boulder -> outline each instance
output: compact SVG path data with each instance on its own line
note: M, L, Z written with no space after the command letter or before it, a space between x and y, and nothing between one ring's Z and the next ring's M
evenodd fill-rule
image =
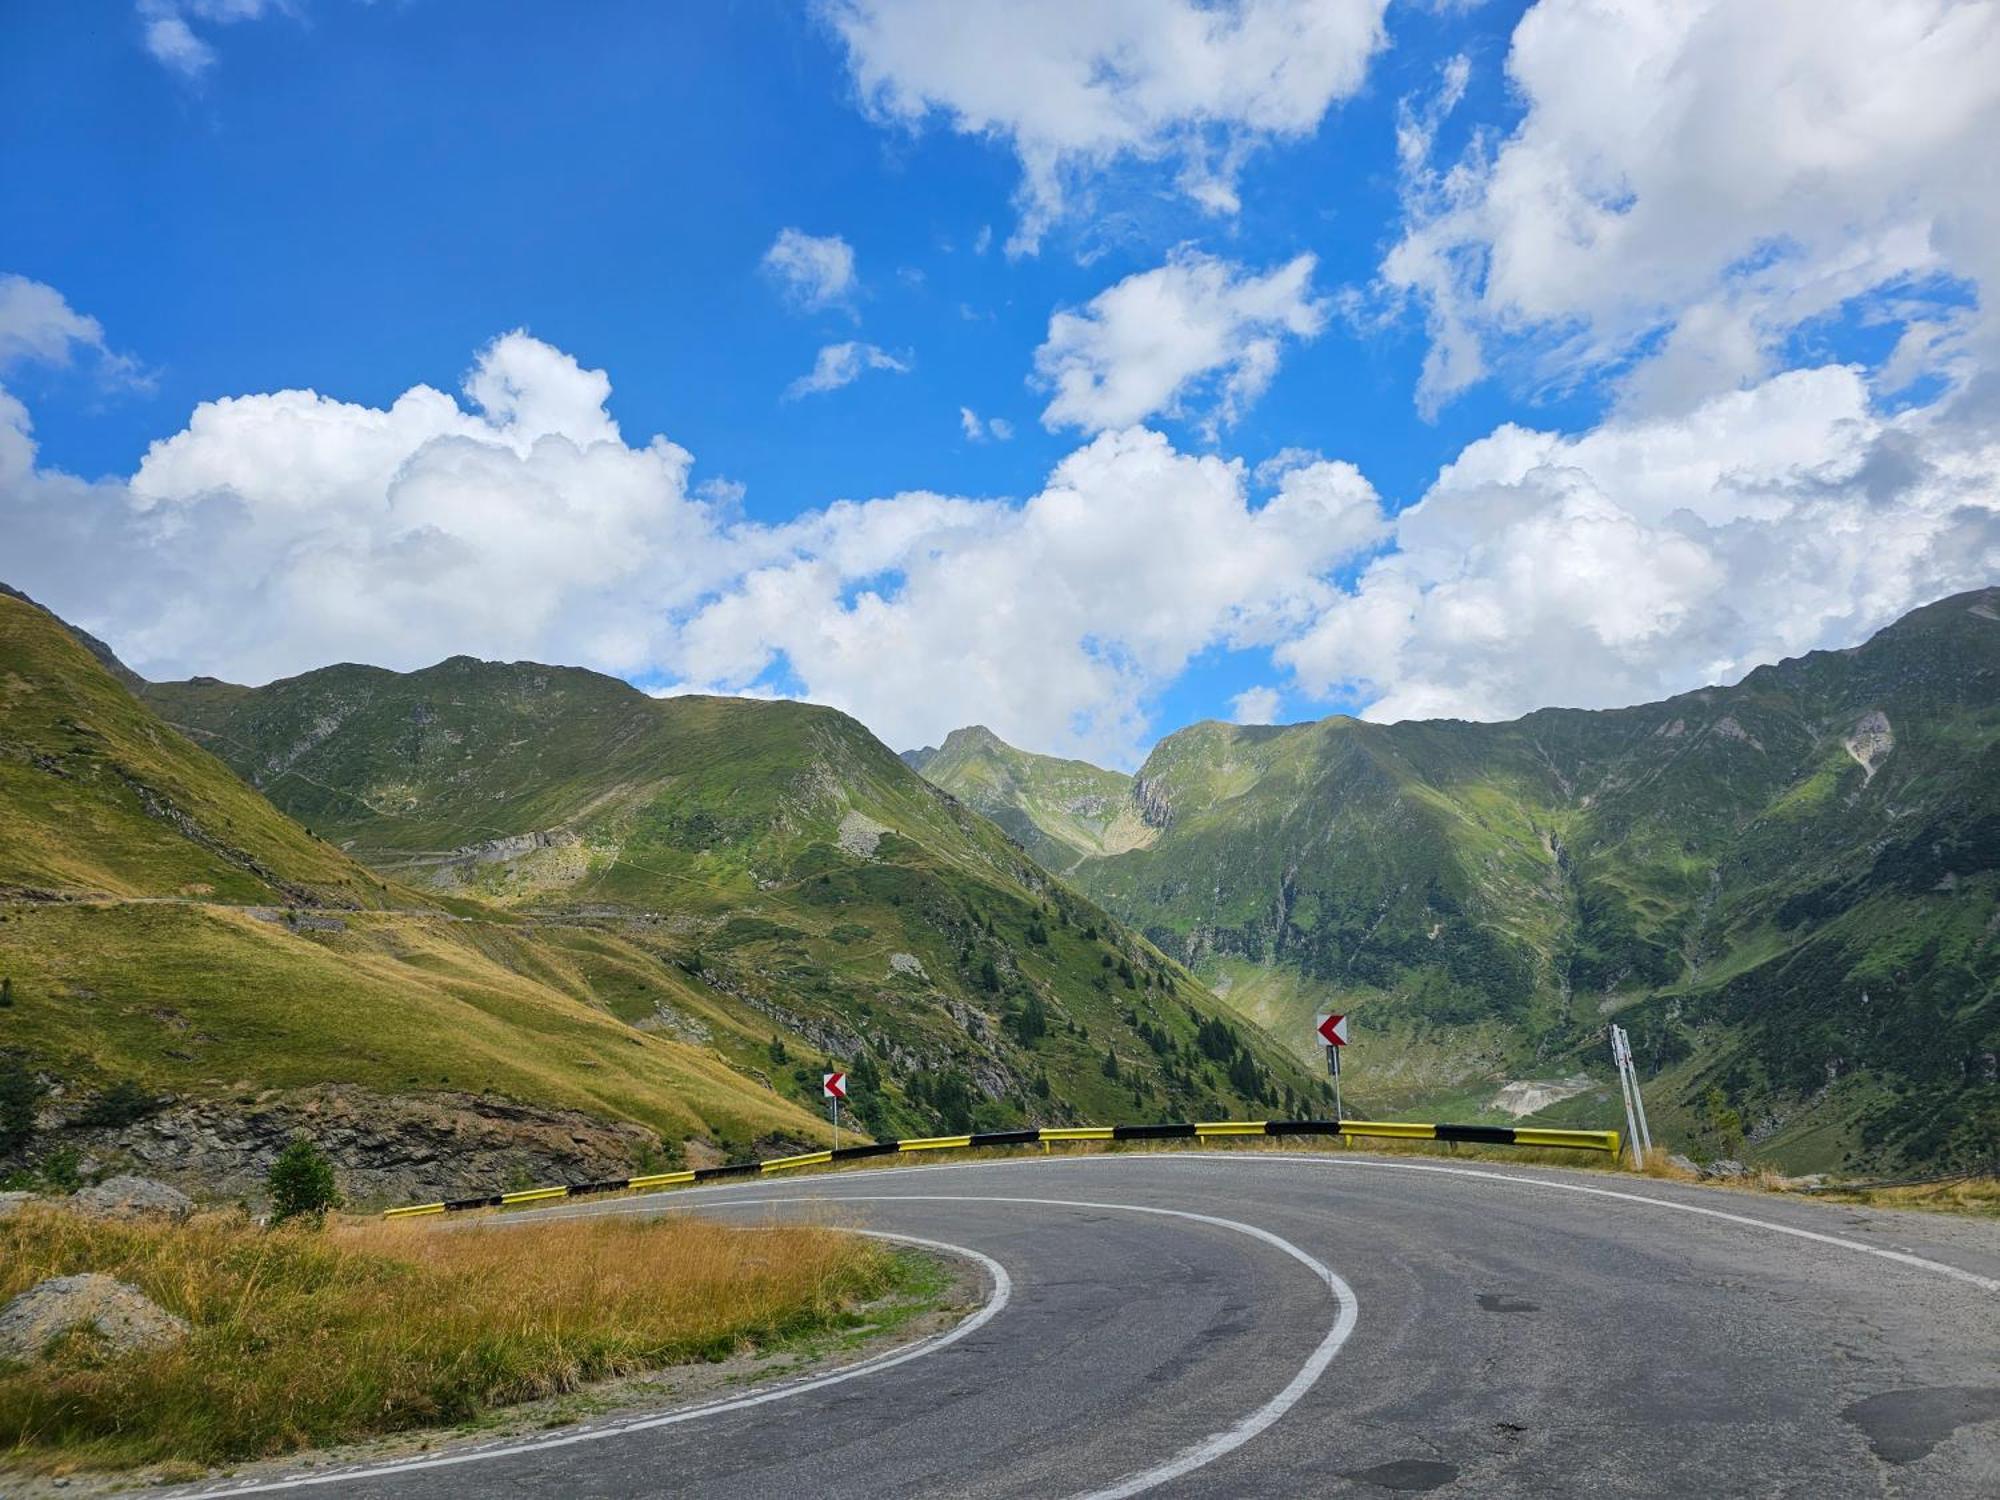
M1735 1179L1748 1175L1748 1168L1740 1161L1726 1158L1712 1161L1702 1171L1702 1177L1712 1179Z
M47 1280L16 1296L0 1311L0 1360L29 1361L40 1357L54 1340L74 1330L86 1330L115 1354L172 1347L191 1331L186 1321L158 1307L137 1288L104 1274L86 1273Z
M1674 1169L1696 1176L1701 1175L1701 1170L1697 1163L1687 1156L1673 1152L1666 1157L1667 1164Z
M16 1212L26 1203L32 1201L34 1194L22 1191L0 1192L0 1220L6 1219Z
M121 1175L77 1192L70 1201L71 1208L88 1216L101 1219L130 1220L157 1217L176 1222L184 1221L194 1210L193 1200L179 1190L151 1179L137 1176Z

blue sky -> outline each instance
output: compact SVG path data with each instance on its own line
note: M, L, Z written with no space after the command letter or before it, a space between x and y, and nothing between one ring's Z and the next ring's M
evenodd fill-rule
M1748 17L1691 4L1663 28L1562 4L1348 4L1335 27L1284 0L1005 9L862 0L818 6L199 0L15 4L0 63L0 377L32 459L0 474L0 575L109 637L145 671L260 678L354 655L406 668L458 651L580 660L653 688L802 693L850 708L899 745L977 717L1024 743L1129 763L1158 735L1200 717L1507 713L1655 697L1814 645L1843 644L1939 591L1991 578L1979 288L1997 253L1978 144L1995 121L1990 7L1882 6L1844 52L1797 6ZM488 359L502 385L566 415L470 429L438 412L375 455L372 418L418 385L453 395L510 330L532 339ZM592 371L605 373L623 475L532 454L540 437L589 449ZM793 283L769 259L787 230L852 258L844 285ZM1863 479L1884 446L1949 448L1885 506ZM825 349L863 368L837 388L788 395ZM1623 56L1639 81L1595 98L1576 75ZM1797 146L1800 123L1843 133L1836 166ZM311 412L208 402L315 392ZM1835 556L1814 538L1848 523L1876 539ZM1748 43L1773 55L1768 78L1726 65ZM1078 507L1037 504L1067 462ZM1035 162L1052 161L1060 202L1033 190ZM1050 417L1060 365L1082 394ZM655 433L691 458L645 461ZM1093 303L1126 285L1128 313Z

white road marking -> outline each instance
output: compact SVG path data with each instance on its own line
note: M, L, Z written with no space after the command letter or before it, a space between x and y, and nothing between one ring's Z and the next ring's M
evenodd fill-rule
M1332 1269L1296 1245L1260 1227L1217 1216L1156 1206L1040 1198L953 1194L933 1195L900 1194L868 1195L842 1193L828 1196L827 1201L883 1203L973 1203L1055 1207L1136 1213L1195 1222L1245 1235L1274 1247L1312 1271L1333 1296L1338 1310L1330 1330L1285 1387L1267 1402L1230 1426L1184 1449L1157 1465L1119 1477L1106 1487L1079 1493L1073 1500L1125 1500L1190 1473L1253 1439L1288 1412L1313 1386L1353 1331L1358 1315L1358 1299L1350 1286ZM731 1207L809 1203L815 1200L788 1194L784 1197L726 1200Z
M1334 1326L1285 1389L1258 1410L1154 1467L1132 1474L1076 1500L1121 1500L1185 1475L1249 1441L1274 1423L1309 1391L1353 1330L1359 1307L1351 1288L1332 1270L1296 1246L1256 1226L1182 1210L1078 1200L894 1193L861 1195L826 1190L873 1184L861 1173L789 1179L808 1191L783 1197L723 1200L738 1206L811 1202L815 1197L846 1202L991 1202L1136 1212L1208 1223L1262 1239L1309 1267L1329 1287L1340 1307ZM891 1169L898 1178L922 1173L1176 1162L1254 1164L1419 1172L1567 1192L1681 1212L1872 1256L1993 1292L2000 1292L2000 1280L1921 1256L1755 1217L1648 1195L1481 1168L1353 1157L1246 1152L1130 1152L1117 1154L904 1166ZM183 1493L188 1500L298 1488L517 1455L670 1425L779 1400L894 1367L957 1341L998 1315L1011 1296L1011 1282L997 1262L979 1252L939 1242L866 1230L860 1232L967 1256L985 1266L996 1291L979 1313L946 1333L831 1374L768 1389L758 1394L654 1416L616 1421L516 1443L489 1445L433 1457ZM715 1184L651 1196L527 1212L506 1222L651 1213L712 1201L747 1184Z
M1873 1256L1993 1292L2000 1292L2000 1280L1926 1257L1756 1217L1648 1195L1481 1168L1385 1160L1381 1158L1263 1152L1180 1151L1176 1152L1135 1152L974 1162L943 1163L875 1169L901 1177L920 1173L1062 1166L1103 1166L1134 1162L1165 1163L1301 1164L1319 1167L1430 1173L1577 1193L1702 1216ZM649 1211L656 1205L646 1199L614 1199L595 1209L587 1207L541 1214L536 1217L578 1217L592 1212L620 1212L628 1203L637 1211ZM822 1187L862 1176L858 1172L789 1179ZM729 1191L728 1184L677 1189L673 1198Z
M1342 1160L1300 1155L1263 1154L1267 1161L1366 1169L1399 1170L1460 1176L1489 1181L1516 1183L1675 1210L1867 1254L1969 1284L1987 1292L2000 1292L2000 1280L1908 1252L1870 1245L1860 1241L1708 1207L1616 1190L1472 1168L1375 1160ZM1246 1152L1235 1160L1256 1159L1256 1155ZM1219 1153L1204 1153L1210 1159L1217 1159Z
M877 1238L963 1256L980 1264L992 1280L992 1291L980 1310L953 1328L829 1374L767 1388L755 1394L649 1416L614 1420L520 1441L485 1445L444 1454L263 1481L223 1485L195 1491L171 1492L191 1500L212 1496L254 1494L347 1482L484 1461L616 1437L752 1407L800 1395L880 1372L938 1351L972 1334L998 1316L1011 1300L1012 1282L1006 1270L994 1259L968 1247L908 1235L864 1230L855 1231Z

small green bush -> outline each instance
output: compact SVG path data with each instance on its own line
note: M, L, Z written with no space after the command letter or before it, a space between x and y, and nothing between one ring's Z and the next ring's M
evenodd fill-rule
M0 1059L0 1154L10 1153L27 1146L35 1134L37 1109L44 1091L40 1083L18 1059Z
M132 1080L122 1079L113 1083L97 1095L78 1117L78 1123L88 1126L119 1127L133 1123L159 1111L163 1101Z
M343 1200L337 1190L332 1162L309 1139L302 1135L294 1138L275 1160L267 1175L267 1187L272 1203L271 1224L276 1225L295 1219L308 1219L316 1223L323 1221L326 1212L340 1206Z

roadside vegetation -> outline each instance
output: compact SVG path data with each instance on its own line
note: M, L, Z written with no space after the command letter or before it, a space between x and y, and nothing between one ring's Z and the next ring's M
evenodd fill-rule
M0 1460L32 1472L168 1463L202 1468L401 1430L465 1423L501 1405L564 1393L595 1380L820 1340L868 1320L867 1303L936 1283L921 1259L827 1227L732 1228L679 1216L655 1220L579 1219L467 1232L430 1224L336 1221L320 1232L298 1225L265 1231L240 1215L203 1215L184 1224L103 1222L33 1204L0 1221L0 1302L51 1277L97 1271L129 1283L193 1326L189 1338L172 1349L114 1355L91 1339L71 1334L36 1365L0 1363Z

